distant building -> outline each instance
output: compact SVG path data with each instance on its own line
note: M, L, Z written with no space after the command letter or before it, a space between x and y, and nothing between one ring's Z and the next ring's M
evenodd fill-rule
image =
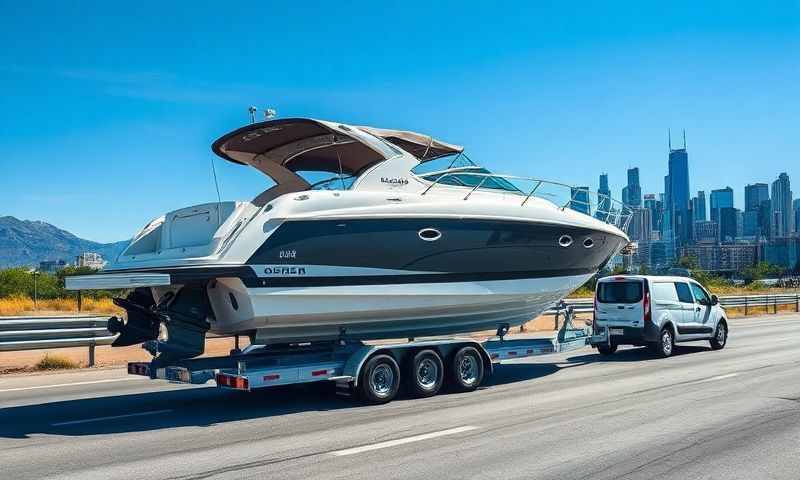
M762 256L764 260L770 263L784 266L791 270L797 270L800 266L800 236L786 236L782 237L772 238L769 241L762 244Z
M642 206L642 198L641 189L639 181L639 171L638 167L627 169L627 185L623 188L622 195L622 200L625 204L635 208Z
M602 221L606 220L611 210L611 193L608 182L608 174L605 173L600 175L599 181L598 198L598 207L595 216Z
M730 186L723 189L712 190L710 197L710 206L711 210L710 215L710 219L721 223L719 218L720 210L723 208L733 208L734 204L733 194L733 190Z
M795 219L795 232L796 232L800 233L800 198L793 200L793 207Z
M92 252L85 252L76 257L75 267L86 267L99 270L103 268L106 263L100 254Z
M739 214L739 210L732 207L723 207L718 210L719 233L721 242L733 242L737 237Z
M772 183L771 214L771 237L775 238L785 236L795 231L794 224L794 213L792 210L792 195L789 177L786 173L781 173L778 178Z
M759 210L751 210L743 212L742 219L742 236L756 238L761 235L761 231L759 221Z
M736 244L700 244L684 246L681 251L680 255L695 258L701 270L723 273L733 274L757 263L759 259L759 245L755 243L738 243Z
M692 214L694 222L703 221L707 220L706 212L706 208L705 191L698 191L696 197L692 198Z
M689 234L691 229L689 182L688 157L684 133L684 148L676 149L671 149L671 138L669 144L669 159L668 174L665 178L665 190L664 223L662 237L666 241L672 243L673 248L685 244L690 239Z
M695 221L693 229L693 239L695 243L717 243L719 240L719 224L714 221Z
M769 200L769 186L765 183L757 183L753 184L749 184L745 186L745 212L752 211L758 211L762 202Z
M646 242L638 242L638 258L641 264L646 265L649 270L655 272L661 270L665 270L673 265L675 261L675 257L674 244L668 241L660 240Z
M60 260L53 260L43 261L39 262L39 266L38 270L41 272L50 273L55 273L67 266L67 264L64 260L58 259Z
M661 232L662 203L659 199L658 201L655 194L646 194L643 198L643 206L650 211L651 231L656 232Z

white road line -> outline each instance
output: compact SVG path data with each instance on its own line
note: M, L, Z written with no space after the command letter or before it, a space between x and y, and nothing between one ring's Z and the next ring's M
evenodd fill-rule
M695 384L704 383L708 382L721 380L738 376L738 373L728 373L730 374L726 374L712 377L700 380L693 382Z
M330 452L331 455L338 456L345 456L384 448L411 443L426 440L443 436L451 435L474 430L480 427L472 426L464 426L460 427L434 432L393 440L357 447Z
M0 390L0 393L8 392L32 390L63 387L95 384L127 381L142 380L146 377L126 377L124 378L120 378L100 380L79 382L59 384L23 387L4 389Z
M171 408L170 409L161 410L142 412L127 414L113 416L109 416L86 419L54 423L50 425L56 427L59 426L64 426L81 424L94 422L111 420L143 416L160 414L172 412Z

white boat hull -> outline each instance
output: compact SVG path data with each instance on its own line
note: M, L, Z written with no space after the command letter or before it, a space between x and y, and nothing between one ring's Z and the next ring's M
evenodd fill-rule
M233 279L222 279L215 288L209 291L212 307L220 320L212 322L211 331L217 333L254 332L257 343L278 343L342 338L351 339L374 339L453 334L496 329L501 325L517 326L532 320L588 280L591 274L560 277L448 283L426 283L283 288L245 288ZM235 294L238 308L234 310L229 297Z

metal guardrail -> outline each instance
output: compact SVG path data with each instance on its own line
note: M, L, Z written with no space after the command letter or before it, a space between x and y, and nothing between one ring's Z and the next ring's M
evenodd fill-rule
M14 316L16 317L0 317L0 351L13 351L73 347L89 347L89 366L94 366L94 346L99 345L107 345L112 343L116 336L110 333L107 328L109 317L101 316L54 316L32 317Z
M744 296L722 296L718 297L722 307L727 308L743 308L746 316L750 309L762 307L767 309L772 308L774 313L777 313L778 306L789 305L794 305L797 312L800 312L800 293L795 294L750 295ZM593 310L593 299L567 299L563 301L568 306L573 307L574 313L591 313ZM555 306L547 311L542 315L555 315L562 311Z
M111 344L117 336L107 330L109 316L60 316L26 317L0 317L0 352L71 347L89 347L89 366L94 366L95 346ZM753 308L771 309L776 314L779 306L794 305L795 311L800 312L800 293L794 294L731 296L718 297L722 306L728 308L743 308L746 316ZM593 313L593 299L568 299L544 312L543 315L555 316L557 331L559 318L565 314L565 308L571 309L572 313Z

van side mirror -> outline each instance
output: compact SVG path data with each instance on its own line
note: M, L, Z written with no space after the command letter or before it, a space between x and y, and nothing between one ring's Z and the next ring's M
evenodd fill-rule
M719 298L716 296L718 295L712 295L711 299L711 303L712 305L716 305L719 304Z

